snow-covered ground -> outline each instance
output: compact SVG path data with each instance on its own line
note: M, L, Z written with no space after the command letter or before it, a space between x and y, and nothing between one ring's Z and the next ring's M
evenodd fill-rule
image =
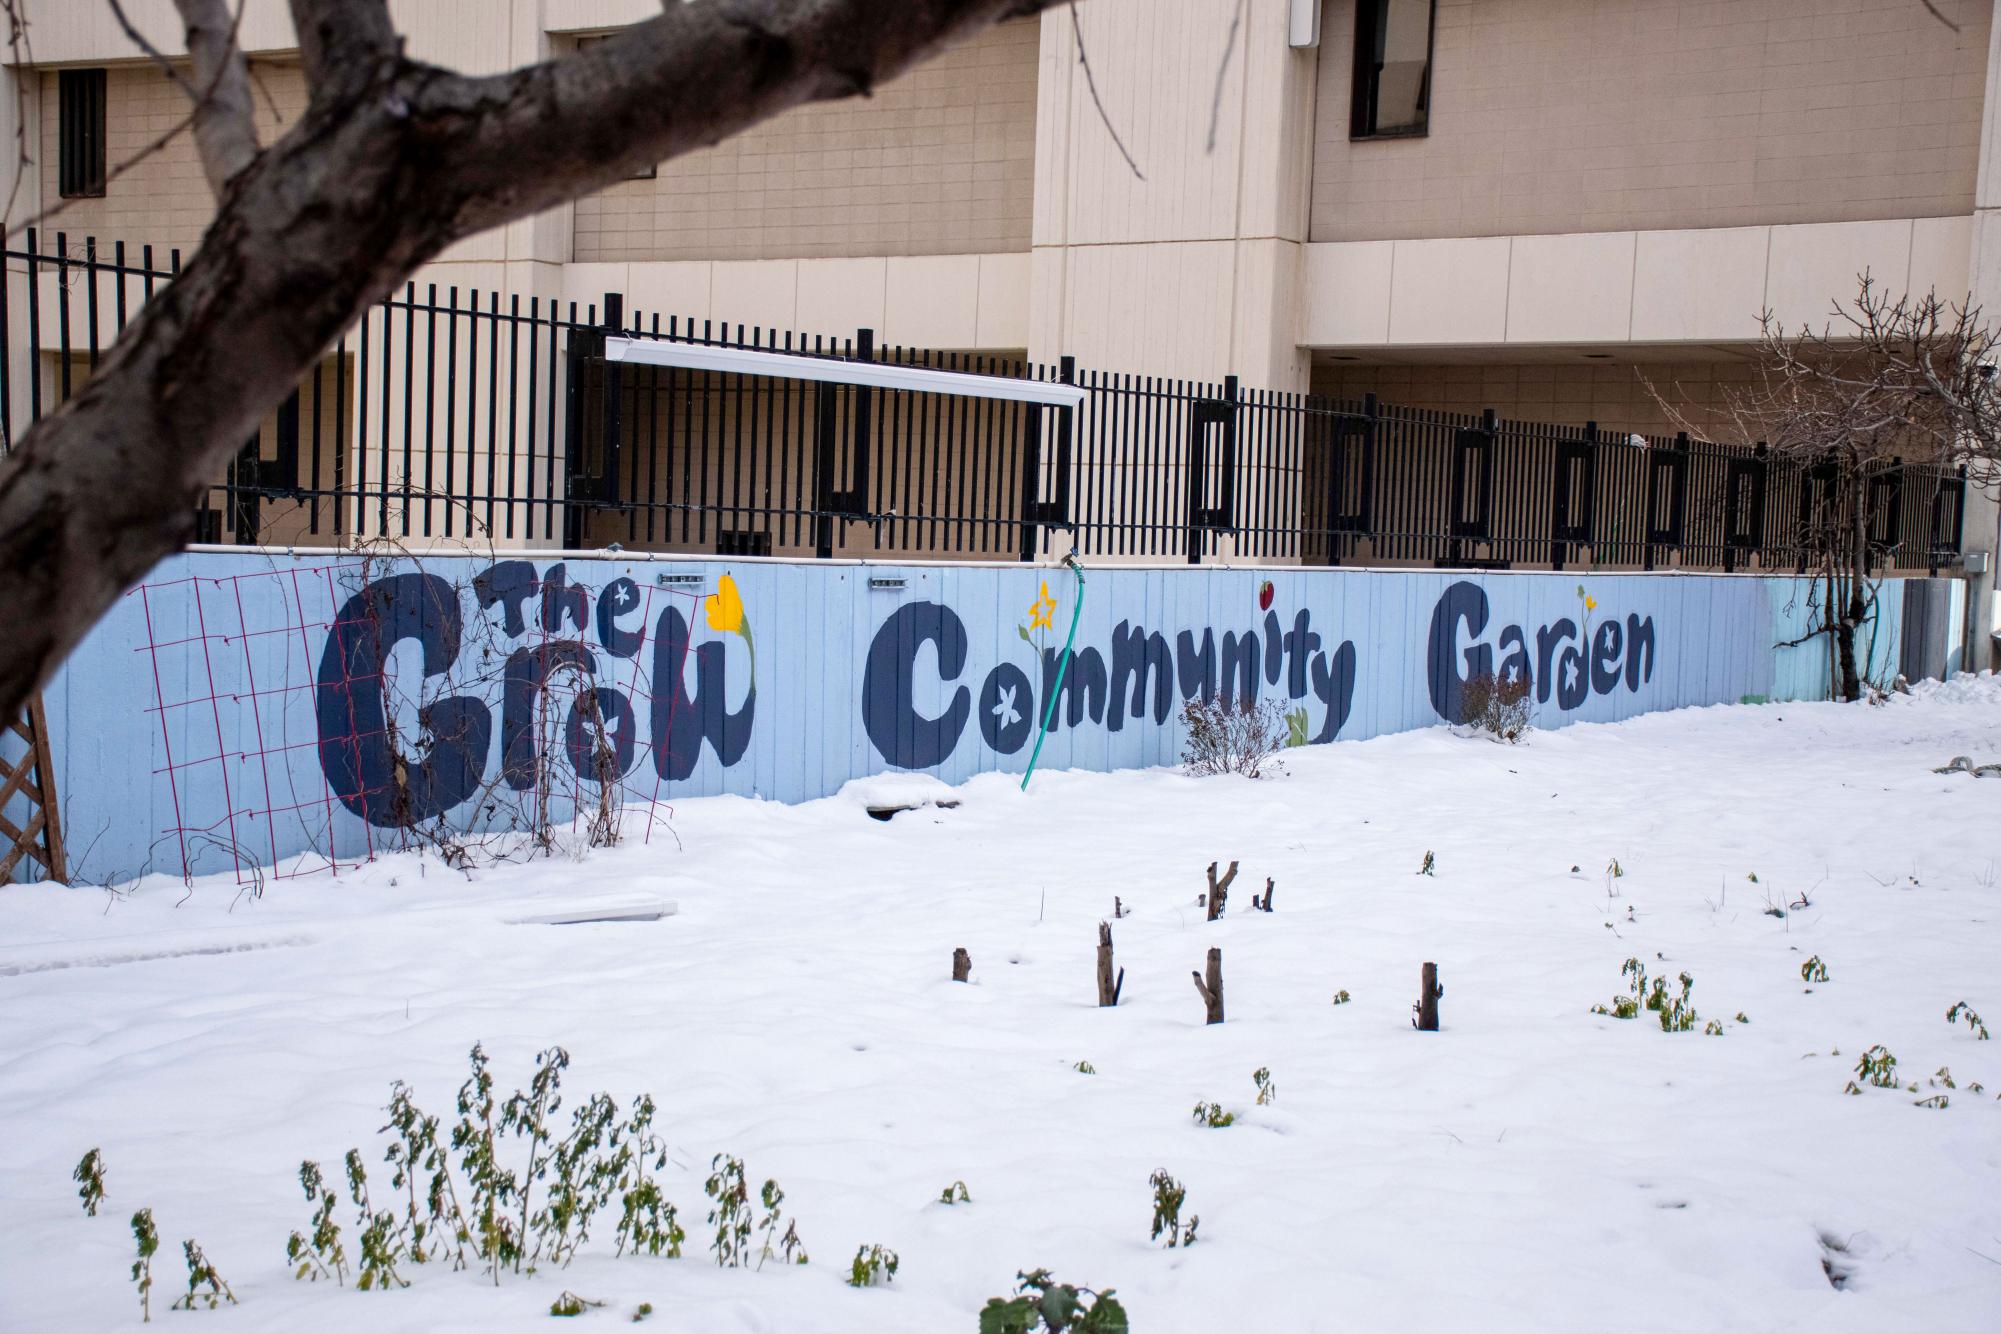
M1962 999L2001 1025L2001 780L1931 772L1956 755L2001 760L2001 683L1965 680L1878 708L1805 705L1709 708L1539 734L1514 749L1437 730L1293 752L1272 781L1046 772L1026 797L999 776L951 792L961 803L873 821L862 790L797 808L726 797L679 804L670 840L460 876L411 854L238 902L234 884L149 881L131 896L17 887L0 896L0 1330L69 1332L135 1325L127 1216L149 1204L161 1225L154 1318L242 1330L539 1330L561 1289L609 1303L584 1319L621 1326L643 1300L663 1331L973 1331L978 1308L1026 1267L1120 1293L1137 1331L1983 1331L2001 1329L2001 1052L1944 1017ZM684 1259L612 1258L610 1217L572 1269L492 1285L434 1264L389 1296L293 1281L284 1241L308 1222L296 1165L360 1146L379 1164L383 1101L398 1077L447 1125L472 1043L484 1042L504 1092L526 1083L539 1048L569 1049L568 1091L653 1092L673 1155L667 1185L690 1235ZM718 1151L781 1183L813 1264L722 1271L705 1252L703 1176ZM1629 956L1659 975L1693 974L1693 1002L1722 1038L1591 1014L1621 990ZM243 1304L219 1314L167 1315L185 1236L198 1237ZM1185 1182L1200 1242L1171 1252L1147 1240L1154 1169ZM1132 912L1114 925L1124 1004L1094 1007L1095 929L1118 895ZM857 1245L879 1242L901 1253L893 1288L852 1291L841 1282ZM525 919L657 899L679 906L659 921L557 926ZM1842 1093L1861 1051L1875 1043L1921 1088ZM1207 1028L1188 973L1222 946L1229 1021ZM1242 863L1226 919L1207 924L1194 899L1212 858ZM92 1145L109 1165L102 1216L84 1217L68 1173ZM1440 966L1444 1031L1414 1033L1409 1014L1423 960ZM1958 1084L1945 1111L1914 1106L1942 1066ZM1192 1123L1198 1099L1238 1114L1227 1130ZM1270 1068L1278 1100L1255 1106L1252 1071ZM971 951L971 985L948 981L953 947ZM1267 875L1278 882L1275 914L1249 910ZM1801 964L1817 954L1830 980L1804 985ZM973 1203L936 1202L959 1179Z

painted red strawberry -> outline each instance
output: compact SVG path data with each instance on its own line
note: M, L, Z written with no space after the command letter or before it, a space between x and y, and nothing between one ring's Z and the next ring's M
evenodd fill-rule
M1274 599L1274 587L1272 581L1266 580L1261 583L1258 596L1258 603L1260 611L1269 611Z

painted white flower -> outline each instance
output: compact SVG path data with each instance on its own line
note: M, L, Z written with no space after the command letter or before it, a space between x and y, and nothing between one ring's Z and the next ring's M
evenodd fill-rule
M1001 688L999 699L991 711L992 716L1000 720L999 729L1004 730L1020 720L1021 715L1015 704L1017 688L1013 686L1006 686Z

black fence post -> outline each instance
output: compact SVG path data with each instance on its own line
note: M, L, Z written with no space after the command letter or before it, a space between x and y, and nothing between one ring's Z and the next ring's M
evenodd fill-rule
M836 503L835 474L838 457L839 422L838 418L839 394L837 386L824 381L812 382L814 483L813 523L815 556L820 559L830 559L833 553L833 511Z
M1586 423L1581 439L1557 441L1553 482L1550 563L1553 569L1563 568L1573 546L1589 545L1593 541L1598 430L1596 421Z
M1683 544L1687 480L1691 446L1687 432L1679 432L1667 449L1650 448L1644 471L1645 509L1642 557L1644 570L1654 570L1659 560L1657 551L1667 549L1670 555Z
M853 387L851 449L848 464L848 486L839 494L836 508L844 518L865 518L869 515L868 490L871 467L871 445L874 417L874 390L870 385L858 384ZM856 361L866 364L874 363L874 332L871 328L858 328L854 348Z
M1200 565L1207 533L1235 530L1236 482L1238 451L1239 378L1234 374L1225 377L1220 397L1194 398L1189 407L1189 457L1187 481L1187 563ZM1212 462L1216 462L1218 504L1205 505L1209 492L1207 484ZM1211 427L1217 428L1212 439Z
M1074 445L1076 408L1066 405L1060 409L1057 424L1057 444L1054 479L1055 483L1054 515L1042 521L1052 526L1063 526L1072 530L1074 547L1074 527L1071 517L1072 489L1072 465ZM1073 387L1077 382L1077 365L1075 356L1066 354L1060 357L1058 365L1058 382Z

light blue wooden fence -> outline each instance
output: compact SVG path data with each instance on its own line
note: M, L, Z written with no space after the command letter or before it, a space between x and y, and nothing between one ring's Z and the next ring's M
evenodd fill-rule
M155 872L302 869L396 845L409 818L475 828L516 821L538 800L559 823L597 804L598 780L615 770L623 804L728 792L791 801L825 795L860 776L913 768L947 780L1025 768L1079 592L1072 573L1058 569L663 560L545 555L385 561L206 551L173 558L117 605L46 693L74 874L95 881ZM1826 640L1780 649L1808 626L1805 581L1751 576L1182 568L1086 570L1075 655L1040 765L1105 770L1176 762L1181 701L1206 692L1279 699L1295 736L1320 743L1440 724L1464 679L1483 670L1527 673L1541 728L1693 705L1827 696ZM1886 581L1866 640L1872 677L1888 677L1910 660L1957 665L1958 583ZM1932 644L1904 645L1906 589L1950 611L1921 618Z

